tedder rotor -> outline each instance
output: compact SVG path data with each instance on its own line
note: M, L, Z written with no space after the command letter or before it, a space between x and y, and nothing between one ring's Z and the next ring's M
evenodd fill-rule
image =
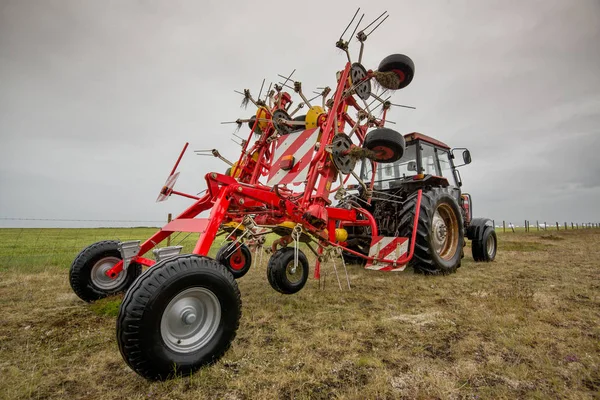
M415 196L412 231L405 237L379 235L376 220L368 209L378 163L394 163L402 157L405 149L405 137L386 126L387 113L394 104L383 94L407 87L414 77L413 61L405 55L394 54L384 58L375 70L361 65L365 41L387 17L384 13L360 31L361 17L351 35L361 44L358 60L352 61L344 35L357 16L358 11L336 44L348 60L337 74L335 88L321 87L317 97L308 100L301 82L292 80L293 72L255 98L247 89L241 92L244 104L253 104L257 109L250 118L235 120L238 127L248 124L250 131L237 161L229 163L216 149L208 152L230 164L226 173L212 172L205 175L207 190L202 197L173 190L178 176L177 167L187 148L186 144L159 195L158 202L176 194L192 199L194 203L144 242L103 241L89 246L80 253L71 266L70 283L76 294L85 301L93 301L115 293L126 291L118 316L117 337L121 354L131 368L146 379L166 379L174 374L188 374L219 359L229 347L236 334L241 313L240 293L235 279L243 277L253 263L249 245L263 246L269 233L280 235L270 246L271 255L267 267L268 282L279 293L290 294L300 291L308 279L309 261L298 245L302 241L316 256L314 275L319 279L321 262L331 250L361 258L370 269L403 270L414 255L422 192L419 188ZM182 246L156 247L174 232L200 233L192 254L181 254ZM368 231L372 246L370 253L348 246L348 231ZM350 182L360 187L365 206L352 202L341 202L342 206L333 206L331 197L338 201L345 197ZM207 256L215 238L220 232L228 235L215 260ZM369 163L372 174L366 178L355 171L358 162ZM201 213L209 210L209 218L198 218ZM152 249L154 258L145 256ZM292 94L298 99L295 107Z

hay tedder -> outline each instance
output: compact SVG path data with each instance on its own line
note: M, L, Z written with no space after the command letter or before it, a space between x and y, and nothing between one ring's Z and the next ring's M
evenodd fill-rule
M470 205L470 197L460 195L461 207L455 206L451 196L429 195L432 186L447 188L449 182L422 171L406 182L411 188L404 197L388 192L381 199L381 165L395 166L402 162L406 146L406 137L386 126L386 116L393 104L385 93L405 88L414 79L413 61L405 55L394 54L384 58L375 71L361 65L365 41L387 17L385 12L361 30L361 16L349 38L356 37L360 45L359 57L353 62L344 36L358 15L358 10L335 46L346 55L347 63L337 74L335 88L324 87L311 99L307 98L301 82L292 80L293 72L255 97L247 90L240 92L244 105L253 104L257 109L250 118L233 121L239 127L248 125L251 131L243 141L241 155L235 163L225 160L217 150L206 151L231 165L226 173L210 172L205 177L208 188L202 197L176 191L177 167L187 148L186 144L159 195L158 202L176 194L192 199L193 204L146 241L102 241L85 248L74 261L70 270L70 283L76 294L85 301L93 301L125 290L117 322L117 339L122 356L132 369L147 379L165 379L176 374L187 374L218 360L229 347L236 334L241 314L240 293L235 280L244 276L252 264L251 247L268 252L267 278L273 289L284 294L293 294L302 289L308 279L309 263L299 244L315 254L314 276L319 279L321 262L336 256L364 262L367 268L386 271L400 271L416 260L420 266L425 261L423 254L433 251L445 267L430 263L422 270L433 273L455 269L456 253L462 253L464 209ZM373 202L398 203L406 203L402 229L390 229L382 212ZM175 232L200 233L192 254L181 254L182 246L157 246ZM227 235L214 260L207 255L217 235ZM481 242L488 223L483 220L469 227ZM424 158L419 156L414 161L419 169ZM266 245L267 237L277 237L270 245ZM300 99L295 107L291 92ZM208 218L197 217L209 210ZM152 249L154 258L144 257Z

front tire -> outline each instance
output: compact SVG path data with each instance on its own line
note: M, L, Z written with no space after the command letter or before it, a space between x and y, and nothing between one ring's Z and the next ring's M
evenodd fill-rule
M241 314L241 298L237 284L227 269L218 262L209 258L193 255L184 255L168 259L154 266L129 289L121 305L117 322L117 339L120 351L125 361L137 373L148 380L164 380L180 375L188 375L205 365L211 364L219 360L229 348L236 335Z
M72 288L76 295L86 302L91 302L115 294L125 291L135 280L142 273L142 265L135 263L131 263L127 269L122 271L117 277L113 279L106 276L106 272L123 259L118 248L119 241L100 241L89 246L80 252L71 265L69 273L69 281Z
M415 272L433 275L453 273L459 267L461 259L461 251L464 240L464 229L458 204L455 198L443 188L433 188L429 190L423 190L422 195L416 239L414 255L410 263ZM418 192L415 192L406 200L401 211L399 236L412 238L413 226Z
M488 227L484 232L482 236L481 240L472 240L472 251L473 257L476 262L490 262L494 260L496 255L497 249L497 236L494 229L492 227Z

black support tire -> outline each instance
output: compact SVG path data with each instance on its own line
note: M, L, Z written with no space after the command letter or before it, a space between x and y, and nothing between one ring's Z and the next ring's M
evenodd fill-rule
M236 279L243 277L249 270L252 264L252 255L250 249L243 243L232 244L231 242L225 242L217 253L215 259L225 266L233 276Z
M397 161L403 156L405 148L405 139L400 133L392 129L386 128L377 128L367 133L362 147L369 149L375 153L374 161L382 163L391 163Z
M269 260L267 267L267 277L269 282L273 289L283 294L293 294L301 290L307 282L309 270L308 260L302 251L298 249L298 266L294 269L294 247L284 247L275 251Z
M121 254L118 248L118 241L100 241L89 246L80 252L71 265L69 273L69 281L73 290L78 297L87 302L91 302L115 294L126 291L142 272L142 266L136 263L131 263L127 269L122 271L116 278L112 279L106 276L105 272L122 260Z
M394 72L398 78L391 81L394 83L390 86L388 80L382 81L378 79L378 82L384 87L391 90L396 90L401 89L409 85L413 79L415 70L414 63L408 56L401 54L393 54L383 59L380 63L378 69L379 72ZM386 85L385 82L389 84Z
M473 259L477 262L490 262L494 260L496 255L497 249L497 236L494 229L491 227L487 227L484 232L482 236L481 240L472 240L472 249Z
M462 249L464 240L464 229L460 209L456 200L448 191L442 188L434 188L427 190L423 190L420 209L414 255L410 263L415 272L436 275L453 273L460 266ZM399 236L412 238L413 224L416 208L418 191L408 197L404 204L400 213L400 221Z
M136 373L149 380L163 380L182 375L189 375L203 366L211 364L219 360L229 348L236 335L241 314L241 298L237 284L227 269L216 260L194 255L183 255L165 260L154 266L138 279L126 294L120 307L117 323L117 340L121 354L126 362Z

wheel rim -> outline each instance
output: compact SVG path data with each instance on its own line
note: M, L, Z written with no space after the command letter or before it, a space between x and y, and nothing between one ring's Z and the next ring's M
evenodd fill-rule
M289 282L293 284L296 284L302 281L303 274L303 270L304 268L301 262L299 261L297 266L295 268L294 265L294 261L290 261L286 267L286 277Z
M447 204L440 204L433 215L432 225L433 247L437 254L444 260L450 260L456 254L458 246L458 223L456 215L451 207Z
M372 148L372 150L376 155L378 159L384 161L392 159L394 156L394 151L388 147L382 146L376 146Z
M231 255L229 263L232 269L236 270L240 270L244 268L245 264L245 258L242 253L241 248L239 248Z
M176 352L185 353L193 352L205 346L214 336L218 328L221 317L221 307L218 299L213 292L205 288L194 287L185 290L176 295L169 303L163 313L161 320L161 336L167 347Z
M491 235L490 235L487 240L486 244L487 252L488 256L491 257L494 255L495 249L495 241L493 236Z
M105 257L96 262L92 268L91 273L91 281L94 286L100 289L108 291L116 289L125 281L127 272L125 269L121 272L113 279L107 276L106 272L116 265L122 259L115 257Z

